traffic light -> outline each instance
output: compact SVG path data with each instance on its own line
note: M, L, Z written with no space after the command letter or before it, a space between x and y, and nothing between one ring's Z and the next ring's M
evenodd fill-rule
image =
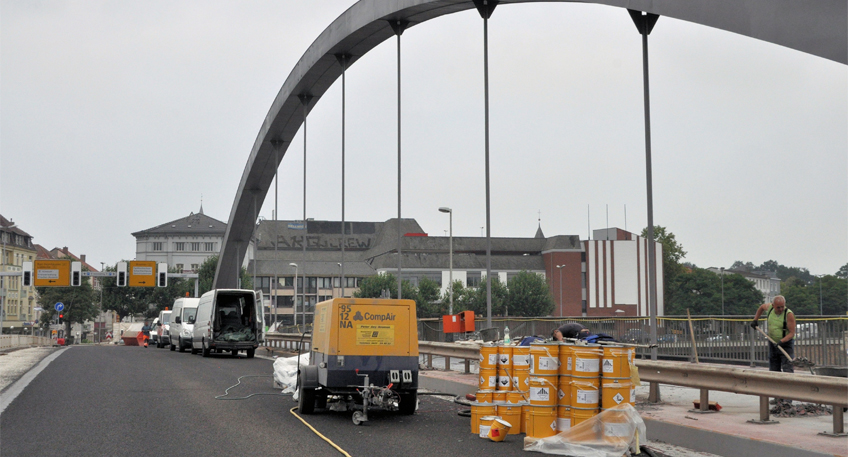
M59 315L58 323L61 324L63 323L63 315L61 312Z
M157 287L167 287L167 277L168 279L167 270L167 263L159 263L157 266Z
M32 286L33 262L22 262L22 287L28 287Z
M81 262L71 262L71 286L81 286Z
M117 267L117 287L125 287L127 284L127 262L118 262Z

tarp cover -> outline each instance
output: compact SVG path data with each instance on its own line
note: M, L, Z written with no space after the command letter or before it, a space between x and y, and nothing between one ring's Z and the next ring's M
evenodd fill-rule
M638 449L638 445L647 441L645 424L636 410L631 404L623 403L607 410L569 429L551 437L541 438L525 438L524 451L534 451L548 454L565 455L576 457L621 457L630 449Z
M284 358L277 358L273 364L274 373L273 375L276 385L283 387L282 393L295 393L297 386L298 356ZM310 357L310 353L300 354L300 366L305 368L309 363Z

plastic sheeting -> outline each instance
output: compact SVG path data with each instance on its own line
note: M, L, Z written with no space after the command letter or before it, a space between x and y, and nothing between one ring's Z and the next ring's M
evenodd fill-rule
M277 358L273 364L274 373L273 374L275 385L283 387L282 393L296 393L297 385L298 356L284 358ZM300 367L308 366L310 359L310 354L306 353L300 355Z
M592 418L554 436L543 438L525 438L524 451L534 451L548 454L565 455L576 457L622 457L630 449L638 449L639 443L647 441L645 424L636 410L631 404L623 403L600 413Z

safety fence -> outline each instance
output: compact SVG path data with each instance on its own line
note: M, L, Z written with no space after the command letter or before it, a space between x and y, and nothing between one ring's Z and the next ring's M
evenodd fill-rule
M691 318L691 332L690 321L686 316L665 316L657 318L657 352L660 359L694 361L696 347L699 361L757 366L768 366L768 345L765 337L750 326L751 318L735 316L700 316ZM508 327L513 340L529 335L550 337L552 331L565 323L574 322L582 324L595 333L604 333L621 342L647 344L651 342L650 318L619 317L611 318L492 318L492 329L485 329L486 320L478 318L474 324L479 333L494 335L504 335L504 330ZM819 366L848 366L848 316L797 316L796 321L795 356L808 358ZM474 338L480 335L468 334L444 334L440 319L419 319L419 340L441 342ZM637 356L644 358L650 356L650 348L637 348ZM767 331L764 319L760 318L760 327Z
M28 347L47 346L52 346L53 340L48 337L44 337L24 335L0 335L0 350Z

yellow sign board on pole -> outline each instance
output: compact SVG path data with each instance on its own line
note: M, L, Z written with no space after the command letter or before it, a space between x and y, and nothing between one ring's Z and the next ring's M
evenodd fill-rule
M66 287L70 286L70 280L71 260L34 260L34 278L33 285L37 287Z
M131 287L154 287L156 284L156 261L129 261L129 278L128 285Z

